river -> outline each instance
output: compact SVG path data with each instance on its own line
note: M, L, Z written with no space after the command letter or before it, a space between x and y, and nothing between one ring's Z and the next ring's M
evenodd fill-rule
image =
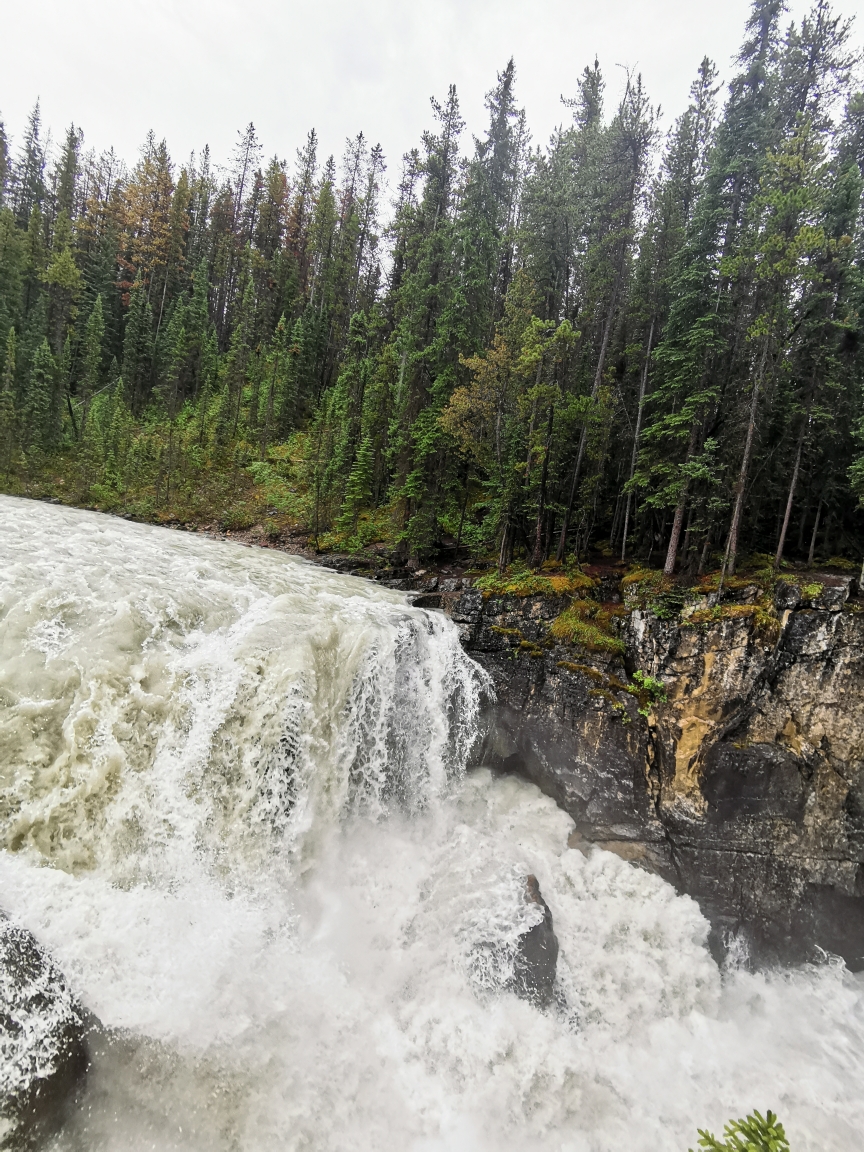
M0 906L52 951L82 1001L100 1021L87 1085L52 1152L276 1152L686 1152L703 1128L758 1108L778 1111L796 1152L858 1152L864 1128L864 983L838 963L755 973L733 958L721 971L706 950L707 925L694 901L612 854L567 848L570 819L530 784L474 767L472 756L487 682L444 615L411 607L405 595L277 553L35 502L0 496ZM537 876L560 942L557 1004L542 1011L506 990L519 937L540 915L523 895L528 873Z

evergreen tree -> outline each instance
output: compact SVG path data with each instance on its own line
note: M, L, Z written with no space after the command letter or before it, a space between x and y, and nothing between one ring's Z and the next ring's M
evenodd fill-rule
M18 158L14 167L12 180L13 190L13 205L18 226L26 228L34 206L41 206L46 194L44 182L45 154L41 138L41 112L38 100L29 116Z
M96 299L85 328L81 361L81 371L78 382L78 400L81 408L80 427L80 435L82 439L85 435L90 406L93 396L101 388L102 374L101 370L103 351L102 344L105 329L101 294Z
M11 470L16 444L16 415L14 402L16 369L16 336L14 328L10 328L7 337L2 375L0 379L0 468L7 473Z

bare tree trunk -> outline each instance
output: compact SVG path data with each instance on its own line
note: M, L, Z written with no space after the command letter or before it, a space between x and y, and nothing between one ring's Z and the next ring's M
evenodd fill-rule
M543 519L545 508L545 501L549 459L551 447L555 408L554 404L550 404L547 426L545 451L541 474L540 487L538 501L538 508L535 531L535 539L532 558L532 567L539 568L544 559L543 536Z
M689 484L686 478L675 509L672 528L664 568L664 575L671 576L674 572L684 515L686 508ZM688 463L695 450L698 436L699 424L694 420L691 430L690 438L685 458L685 465Z
M674 572L686 504L683 496L677 504L674 515L671 532L664 568L664 575L671 576Z
M641 381L632 456L628 486L632 482L635 475L639 444L650 361L651 349L655 321L652 317L649 333L648 342ZM628 490L626 502L621 557L623 563L626 557L626 549L629 526L631 501L632 493Z
M709 526L705 539L697 571L697 575L701 576L704 574L706 565L710 554L710 543L712 531L711 527Z
M736 495L727 548L729 575L734 575L738 550L739 536L748 475L755 437L758 408L758 400L768 352L768 336L765 337L759 368L753 385L745 444L736 490Z
M783 521L774 562L774 572L778 571L781 563L785 544L785 540L790 520L799 473L806 427L806 419L799 438L794 466L787 499Z
M498 570L499 574L503 574L507 566L509 537L511 529L509 508L505 517L504 530L502 536L498 561Z
M808 555L808 568L812 568L814 561L815 549L817 536L823 503L823 498L820 498L816 514Z

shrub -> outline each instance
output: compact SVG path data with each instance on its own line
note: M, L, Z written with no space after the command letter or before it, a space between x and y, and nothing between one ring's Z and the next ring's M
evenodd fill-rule
M638 696L640 706L638 710L643 717L647 717L651 711L654 703L667 703L667 694L665 685L662 681L638 670L633 673L633 678L636 688L627 689Z
M699 1138L698 1147L706 1152L790 1152L790 1147L782 1125L778 1121L776 1115L769 1110L764 1118L756 1110L744 1120L733 1121L726 1125L722 1142L706 1131L699 1130Z

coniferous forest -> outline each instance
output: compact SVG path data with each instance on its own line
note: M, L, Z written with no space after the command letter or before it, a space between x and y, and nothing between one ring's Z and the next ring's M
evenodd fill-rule
M583 69L549 143L532 141L511 60L487 95L488 125L481 139L466 139L456 90L431 103L430 129L395 165L363 134L347 141L342 158L322 156L313 130L290 161L267 157L250 123L224 168L205 150L182 162L152 133L131 169L112 151L95 154L74 125L50 148L37 104L17 141L0 129L0 483L10 492L55 498L152 520L305 531L318 547L354 550L380 542L401 557L427 559L444 550L490 563L538 565L598 551L689 574L745 558L860 560L864 544L864 95L853 29L820 0L798 25L787 21L782 0L755 0L728 88L707 56L695 71L687 109L670 127L663 124L638 74L612 84L596 60Z

